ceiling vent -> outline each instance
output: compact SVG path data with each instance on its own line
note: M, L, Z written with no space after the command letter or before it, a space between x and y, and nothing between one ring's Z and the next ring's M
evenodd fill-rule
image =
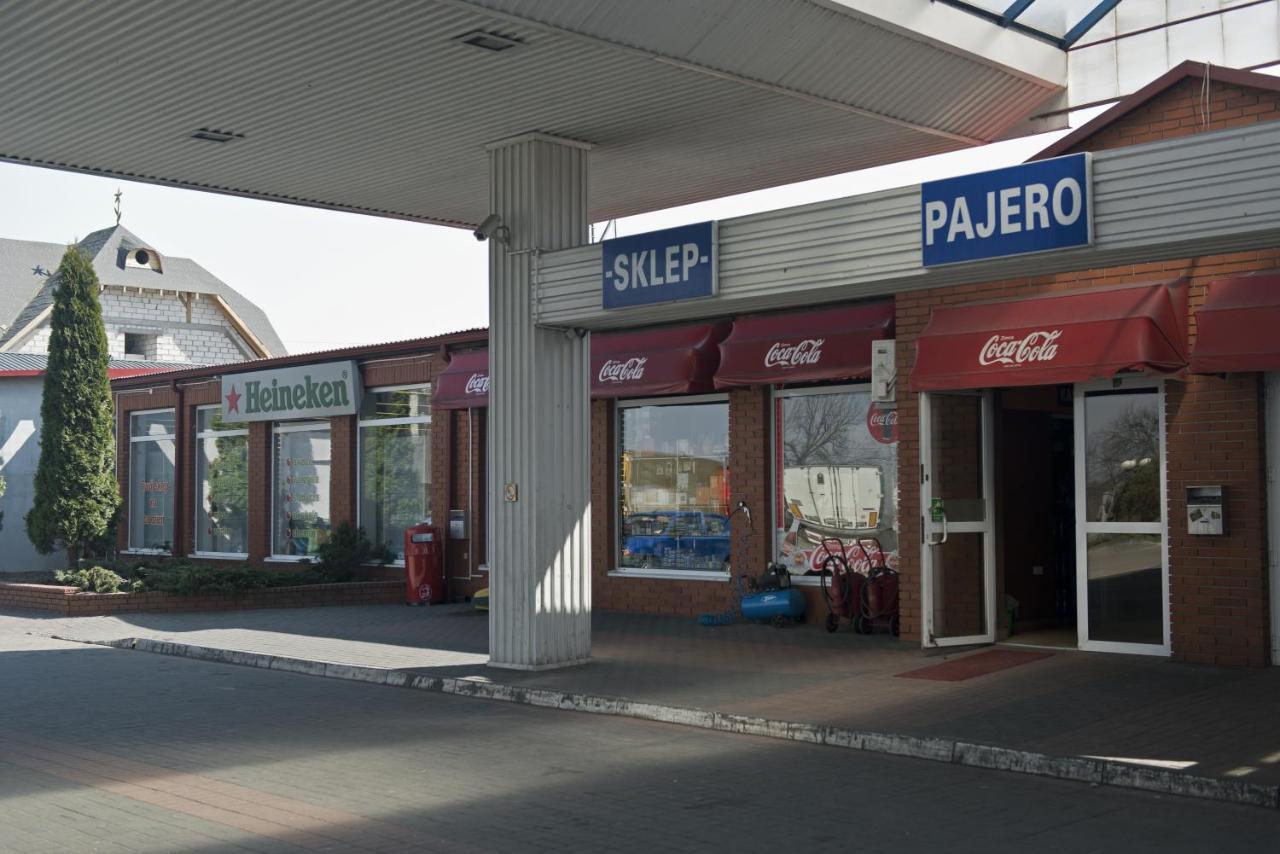
M522 46L524 43L517 39L481 30L476 30L454 38L457 43L494 53L498 53Z
M245 134L210 128L199 128L191 134L191 138L199 140L217 143L224 143L239 139L245 139Z

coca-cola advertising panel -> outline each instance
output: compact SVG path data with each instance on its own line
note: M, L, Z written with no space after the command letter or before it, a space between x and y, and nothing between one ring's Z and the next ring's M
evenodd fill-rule
M625 332L594 334L591 343L591 395L596 398L639 397L707 392L713 389L712 377L719 362L719 343L729 332L731 323L724 321Z
M461 409L487 406L490 389L490 381L487 350L461 352L453 355L447 367L435 380L433 405L448 409Z
M775 559L797 575L821 573L828 554L822 542L833 537L841 542L850 567L864 573L874 566L898 566L897 511L897 412L872 404L869 391L851 391L779 393L775 401Z
M732 332L720 347L721 357L715 380L716 388L724 388L760 384L793 384L840 380L854 380L870 378L872 359L872 342L893 337L894 308L891 300L848 306L840 306L814 311L745 317L736 320Z

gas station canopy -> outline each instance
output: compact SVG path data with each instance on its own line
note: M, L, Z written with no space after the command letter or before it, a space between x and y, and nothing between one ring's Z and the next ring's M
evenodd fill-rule
M589 217L595 221L943 152L1026 131L1026 118L1063 91L1066 57L1058 47L945 4L919 0L706 0L696 3L636 3L631 0L412 0L373 3L348 0L285 0L263 3L44 0L8 8L0 58L6 108L0 120L0 160L461 227L480 222L489 209L485 144L533 130L590 144Z

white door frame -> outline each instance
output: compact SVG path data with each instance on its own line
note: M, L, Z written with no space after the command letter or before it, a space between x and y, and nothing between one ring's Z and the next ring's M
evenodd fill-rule
M1146 377L1127 377L1108 380L1074 384L1074 444L1076 536L1076 582L1078 645L1081 650L1169 656L1171 652L1170 621L1168 507L1168 455L1167 451L1164 383L1162 379ZM1086 517L1086 441L1084 404L1086 392L1132 390L1153 389L1158 394L1159 430L1161 518L1158 522L1141 523L1091 522ZM1162 644L1141 644L1090 640L1088 636L1088 606L1087 537L1088 533L1136 533L1161 535L1162 570L1161 591L1163 610Z
M1271 627L1270 649L1272 665L1280 665L1280 559L1280 464L1280 372L1268 372L1265 376L1265 407L1264 411L1265 437L1267 529Z
M920 453L921 461L921 532L922 648L994 643L997 623L996 612L994 480L993 394L989 391L967 391L963 392L922 392L919 396ZM942 394L981 397L981 435L984 518L982 522L942 522L939 529L931 520L929 507L932 501L933 474L931 412L931 396ZM933 630L933 549L929 542L938 534L944 541L949 532L960 533L978 533L983 535L984 588L987 632L977 635L943 638L935 638Z

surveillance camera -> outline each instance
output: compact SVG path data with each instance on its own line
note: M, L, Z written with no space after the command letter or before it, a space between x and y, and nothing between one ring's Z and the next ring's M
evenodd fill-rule
M509 232L507 228L501 223L501 217L497 214L489 214L472 233L476 240L482 242L490 238L505 243Z

